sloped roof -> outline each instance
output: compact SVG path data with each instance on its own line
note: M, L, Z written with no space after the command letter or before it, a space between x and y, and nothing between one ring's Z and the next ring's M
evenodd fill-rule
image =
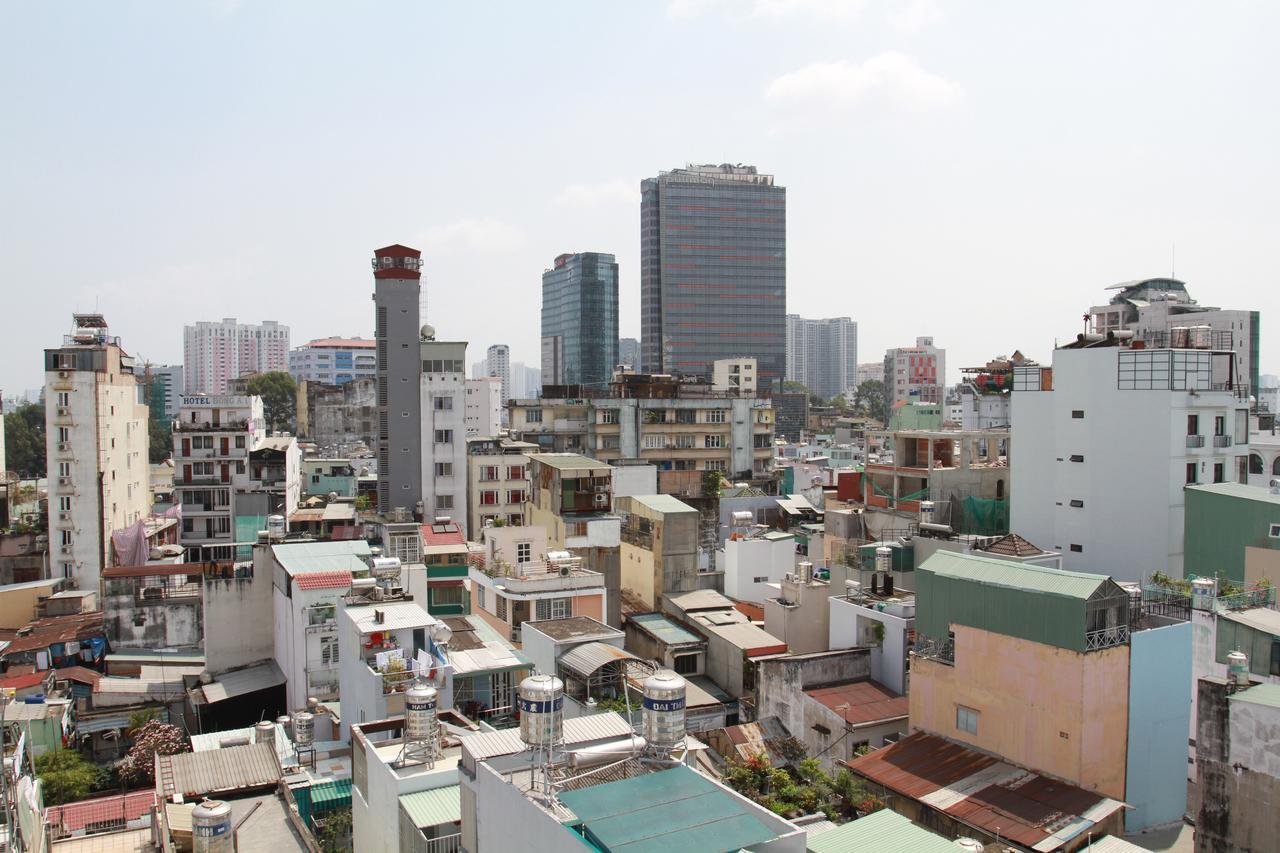
M422 829L442 824L455 823L461 821L460 785L454 785L401 795L399 799L399 804L416 828Z
M448 523L436 524L421 524L421 530L424 546L441 545L460 545L465 544L465 536L459 523L452 521Z
M214 703L283 684L285 677L277 664L273 660L263 664L248 667L217 676L217 680L202 687L206 702Z
M805 690L805 694L836 713L850 724L857 725L893 719L904 718L908 715L909 704L907 697L896 694L876 681L866 680L846 684Z
M640 660L635 655L619 647L600 642L589 642L574 647L560 656L559 661L560 665L580 675L588 677L609 663L615 661Z
M272 546L272 552L275 559L288 575L294 576L304 573L332 571L345 571L349 573L364 573L370 568L366 561L371 555L370 546L364 539L338 541L287 543Z
M872 851L876 853L958 853L958 849L953 842L914 824L907 818L889 809L882 810L837 827L809 836L805 845L810 853L861 853Z
M1016 557L1029 557L1047 553L1024 538L1014 533L1010 533L998 539L986 546L978 549L986 553L997 554Z
M1003 560L949 551L938 551L921 564L920 569L942 577L948 577L980 584L1087 600L1098 588L1109 580L1108 576L1057 569L1043 566L1021 564Z
M352 575L350 571L342 570L313 572L299 575L293 579L294 586L300 589L308 590L323 589L345 589L350 587L352 583Z
M282 774L274 746L265 742L208 751L157 757L157 777L164 799L170 799L175 792L190 797L234 791L246 788L261 788L278 784Z

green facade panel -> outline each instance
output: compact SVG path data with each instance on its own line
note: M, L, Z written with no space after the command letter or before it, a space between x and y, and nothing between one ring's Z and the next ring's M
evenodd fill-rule
M1269 536L1271 524L1280 524L1280 496L1270 494L1269 490L1238 484L1221 483L1185 488L1184 576L1191 579L1198 576L1213 577L1220 574L1237 583L1245 581L1245 547L1280 549L1280 539Z

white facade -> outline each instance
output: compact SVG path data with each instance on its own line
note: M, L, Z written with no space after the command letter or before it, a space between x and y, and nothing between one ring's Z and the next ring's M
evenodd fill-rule
M783 578L796 569L796 541L792 535L772 531L757 538L726 540L723 548L717 551L717 571L724 572L724 595L734 600L762 604L766 599L777 594L775 585L780 584Z
M505 409L506 404L512 395L512 369L509 346L502 344L495 344L488 348L485 361L485 372L488 377L496 377L500 382L500 407ZM478 433L482 434L495 434L493 433Z
M895 403L902 401L933 403L943 403L945 396L946 377L945 366L945 350L935 346L931 336L917 337L915 346L887 350L883 368L886 404L892 409Z
M423 514L427 518L464 512L467 506L466 406L465 343L428 341L421 344L423 367L421 375L421 442L422 452Z
M376 343L373 339L351 338L327 338L313 340L289 352L289 372L295 379L331 384L342 384L360 378L375 378L377 373Z
M259 325L238 323L234 318L226 318L219 322L202 321L184 327L184 379L186 394L226 394L231 380L247 374L289 370L289 328L274 321L265 321Z
M502 382L496 376L464 380L465 393L464 418L466 436L496 436L500 431L504 401L502 399Z
M1116 346L1055 350L1052 367L1017 367L1014 373L1010 466L1012 483L1011 530L1047 549L1062 552L1065 569L1105 573L1120 581L1138 581L1158 571L1180 578L1183 572L1184 486L1192 482L1237 481L1244 477L1248 436L1247 403L1237 395L1232 353L1205 350L1133 349Z
M111 560L110 536L150 515L148 407L142 403L134 362L110 335L100 315L83 322L99 322L103 325L75 329L60 348L45 350L45 380L50 570L54 577L73 578L78 589L99 590L101 571Z
M959 385L960 403L953 408L958 409L959 418L955 418L955 413L949 405L947 419L958 424L962 430L975 430L1008 427L1011 421L1011 394L1007 392L1001 393L981 393L967 381Z
M712 383L713 391L735 393L744 396L755 396L758 386L757 369L757 360L753 357L739 357L713 361Z
M861 647L871 647L871 678L898 694L908 693L909 653L909 635L913 634L915 606L914 599L897 600L884 603L875 600L836 595L829 599L829 649L833 651ZM883 626L882 633L876 630L875 625Z
M794 314L786 316L786 379L804 384L812 392L827 399L842 393L850 397L857 386L858 367L857 358L857 324L847 317L823 319L807 319Z

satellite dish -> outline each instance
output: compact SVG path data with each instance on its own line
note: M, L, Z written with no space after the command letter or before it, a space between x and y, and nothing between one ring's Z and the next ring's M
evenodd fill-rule
M420 333L421 339L429 341L435 339L435 328L429 324L424 324L421 328Z

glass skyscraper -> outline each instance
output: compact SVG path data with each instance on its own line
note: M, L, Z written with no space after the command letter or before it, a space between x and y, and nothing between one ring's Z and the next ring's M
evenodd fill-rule
M646 372L710 376L716 359L746 356L757 358L759 383L780 385L785 373L786 319L786 190L751 165L694 165L642 181L641 230L642 369Z
M553 268L543 272L541 325L542 345L542 384L547 385L587 385L598 391L606 390L619 359L618 304L618 265L613 254L585 252L557 256Z

